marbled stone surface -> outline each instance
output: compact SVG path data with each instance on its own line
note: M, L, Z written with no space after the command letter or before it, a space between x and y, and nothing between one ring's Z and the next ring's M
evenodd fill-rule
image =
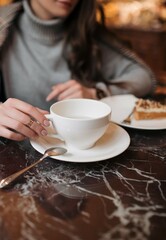
M61 162L51 159L47 159L37 166L26 173L7 188L0 190L0 240L99 240L166 240L166 130L147 131L132 129L126 129L131 138L131 143L129 147L125 152L114 158L99 162L82 164ZM0 138L0 179L1 179L30 164L42 155L34 150L28 141L20 142L10 141Z

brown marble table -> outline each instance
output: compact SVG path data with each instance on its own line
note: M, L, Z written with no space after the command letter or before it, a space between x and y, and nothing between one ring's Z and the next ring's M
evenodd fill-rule
M21 177L14 183L5 189L0 189L0 240L106 240L142 240L146 239L151 240L166 240L166 130L139 130L126 128L131 138L131 143L128 149L117 157L100 162L83 164L62 162L50 159L47 159L39 165L29 171ZM32 148L29 141L19 142L15 142L0 138L0 179L5 177L35 161L42 155Z

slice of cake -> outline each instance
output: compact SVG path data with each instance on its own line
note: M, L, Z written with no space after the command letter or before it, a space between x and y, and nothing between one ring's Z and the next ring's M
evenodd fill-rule
M150 100L139 99L136 103L134 111L134 115L133 113L135 119L138 120L155 119L166 118L166 105L161 104L161 103L156 101Z

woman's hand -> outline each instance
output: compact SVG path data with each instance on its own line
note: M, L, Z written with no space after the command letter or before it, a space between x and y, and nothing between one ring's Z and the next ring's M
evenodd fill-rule
M10 98L5 102L1 104L0 105L0 136L3 137L13 140L21 141L22 140L26 138L34 138L38 136L39 135L47 135L47 132L44 126L49 126L49 122L48 119L43 115L49 112L36 108L29 104L24 102L17 99Z
M52 87L52 90L48 96L47 95L46 101L49 101L55 98L58 100L62 100L72 98L87 98L96 99L96 90L93 88L88 88L82 85L78 82L75 80L69 80L68 82L60 84L57 84Z

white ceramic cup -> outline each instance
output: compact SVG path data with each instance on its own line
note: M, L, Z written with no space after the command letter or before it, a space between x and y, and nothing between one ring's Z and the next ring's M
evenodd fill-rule
M110 106L103 102L97 100L87 99L69 99L54 103L50 108L50 114L46 115L48 119L50 119L57 133L65 142L68 147L85 150L91 148L96 142L98 140L103 136L110 122L111 110Z

